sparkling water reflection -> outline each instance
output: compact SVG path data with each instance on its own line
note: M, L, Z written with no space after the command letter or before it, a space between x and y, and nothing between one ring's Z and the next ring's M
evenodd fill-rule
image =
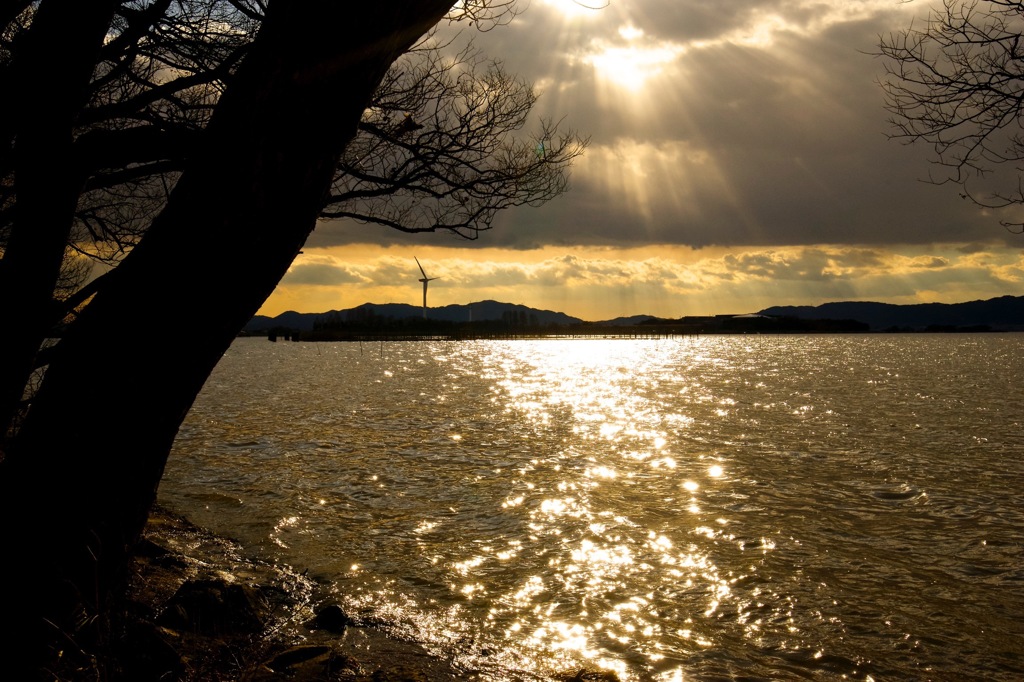
M271 344L261 340L238 340L214 373L181 431L160 493L163 503L275 560L287 562L333 583L352 609L372 608L407 624L418 637L501 680L585 665L616 671L623 680L784 679L1019 679L1024 673L1024 492L1024 372L1020 368L1024 339L1018 335L718 337L654 341L599 340L365 344Z

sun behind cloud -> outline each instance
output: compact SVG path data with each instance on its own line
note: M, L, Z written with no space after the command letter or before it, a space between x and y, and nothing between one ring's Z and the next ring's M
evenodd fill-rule
M633 92L643 89L651 78L660 74L668 66L675 62L685 50L682 46L671 42L647 40L643 31L631 25L623 25L618 32L621 43L612 43L602 40L595 41L591 46L592 52L583 56L581 60L593 66L597 74L601 79Z

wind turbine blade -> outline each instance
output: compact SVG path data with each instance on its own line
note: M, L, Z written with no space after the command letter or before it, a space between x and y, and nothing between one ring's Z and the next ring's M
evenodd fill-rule
M416 262L424 278L428 278L421 264L419 263L418 258L414 257L414 259Z

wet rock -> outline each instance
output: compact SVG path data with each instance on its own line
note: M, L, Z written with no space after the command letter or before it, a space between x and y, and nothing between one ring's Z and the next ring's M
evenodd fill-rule
M342 671L353 672L359 667L353 660L339 654L330 647L323 645L301 645L284 650L263 664L262 671L253 675L252 682L276 682L280 680L291 682L319 682L336 679Z
M273 671L283 671L288 668L298 666L313 661L326 661L332 652L330 646L320 645L295 646L280 653L264 664Z
M169 549L155 542L148 538L144 538L137 543L133 549L133 553L136 559L143 559L166 568L183 568L188 565L181 557Z
M344 633L352 621L342 608L334 603L323 608L318 612L313 620L309 622L309 627L313 629L324 630L339 634Z
M263 629L269 608L263 596L251 586L226 582L214 579L185 581L171 599L157 621L159 625L174 629L206 634L227 634L259 631Z

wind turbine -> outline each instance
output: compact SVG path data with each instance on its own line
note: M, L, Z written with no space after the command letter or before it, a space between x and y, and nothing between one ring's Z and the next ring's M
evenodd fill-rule
M428 282L434 280L439 279L438 277L432 278L427 277L425 272L418 260L415 256L414 258L423 276L419 281L423 283L423 316L425 320L427 316L427 294Z

